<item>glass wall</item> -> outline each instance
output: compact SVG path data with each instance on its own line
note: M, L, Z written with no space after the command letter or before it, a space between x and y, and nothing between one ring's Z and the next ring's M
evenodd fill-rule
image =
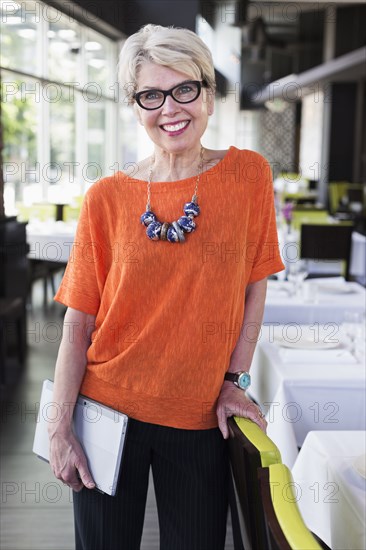
M0 62L2 70L2 118L4 138L4 147L3 151L6 211L8 215L16 213L18 203L53 202L73 203L74 198L82 194L94 181L123 167L123 163L136 161L135 137L137 130L137 124L118 99L116 79L116 68L120 44L85 26L42 2L15 2L1 0L1 55Z

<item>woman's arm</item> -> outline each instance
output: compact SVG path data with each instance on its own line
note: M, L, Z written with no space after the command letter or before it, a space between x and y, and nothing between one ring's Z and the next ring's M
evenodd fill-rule
M267 279L264 279L248 285L246 291L245 312L239 338L233 351L230 360L229 372L249 371L261 326L262 322L266 293ZM228 438L229 434L227 423L227 418L233 415L249 418L255 422L265 431L267 423L264 418L260 415L260 411L256 405L248 398L245 391L238 388L230 381L224 381L220 394L217 407L218 424L224 438Z
M57 421L49 424L50 450L50 464L56 477L71 487L75 491L81 490L83 486L90 488L95 486L88 468L85 455L72 430L72 417L85 371L87 361L86 354L91 342L90 336L95 326L95 316L68 307L64 320L63 334L56 363L53 399L57 406L57 410L61 413L57 414Z

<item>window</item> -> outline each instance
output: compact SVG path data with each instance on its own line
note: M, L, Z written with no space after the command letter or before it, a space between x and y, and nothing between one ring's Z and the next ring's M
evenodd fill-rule
M55 197L64 197L66 202L83 193L94 181L123 167L123 163L136 160L137 141L130 137L136 133L137 124L130 110L118 100L116 79L119 44L42 2L16 2L0 0L1 16L1 51L4 151L5 206L7 214L16 214L16 203L55 201ZM126 128L119 124L126 119Z
M15 201L22 195L23 188L22 182L27 180L29 185L35 184L39 182L37 166L37 138L39 117L38 112L38 105L34 96L24 94L24 90L35 86L35 82L28 79L20 80L16 77L12 78L10 74L4 74L2 81L2 121L4 149L2 153L4 165L5 195L5 200L12 205L9 214L13 213Z
M40 50L37 18L37 14L27 10L22 7L23 2L2 1L0 5L1 9L1 66L5 68L15 68L33 75L40 75L41 71L39 50Z

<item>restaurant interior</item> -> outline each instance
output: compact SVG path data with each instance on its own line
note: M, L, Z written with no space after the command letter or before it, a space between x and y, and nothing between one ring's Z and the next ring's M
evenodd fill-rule
M88 189L101 178L129 168L153 151L116 81L118 54L125 39L147 23L184 27L193 30L205 41L213 55L217 85L214 111L202 143L212 149L253 149L265 157L271 166L279 245L285 270L269 278L263 321L250 371L252 384L248 392L267 417L267 436L249 421L233 416L229 444L232 468L231 511L228 516L226 550L316 549L363 550L366 546L366 385L365 352L366 269L366 11L365 1L212 0L44 1L1 1L1 73L0 270L1 514L0 547L5 550L71 550L74 546L72 494L32 452L43 379L53 379L65 308L53 299L70 256L83 198ZM154 490L150 482L141 549L159 549L159 532Z

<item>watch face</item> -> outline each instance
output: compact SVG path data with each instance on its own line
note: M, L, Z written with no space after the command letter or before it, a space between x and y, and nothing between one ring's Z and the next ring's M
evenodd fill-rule
M251 378L249 373L244 372L239 375L238 382L239 387L244 390L248 388L250 386L251 382Z

